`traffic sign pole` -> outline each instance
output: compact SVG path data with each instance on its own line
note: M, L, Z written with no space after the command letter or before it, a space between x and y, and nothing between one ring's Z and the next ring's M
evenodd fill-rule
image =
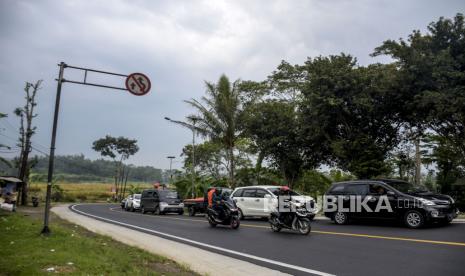
M54 114L49 160L47 183L46 200L44 216L44 224L41 233L46 235L50 234L49 222L51 199L51 193L53 177L55 147L59 110L62 86L63 82L68 82L78 84L101 87L122 90L126 90L135 95L141 96L147 94L151 88L151 84L148 77L141 73L135 73L130 75L126 75L86 68L70 66L63 62L58 65L60 66L57 82L57 90ZM111 75L122 77L126 77L126 88L87 82L87 73L90 72ZM64 69L67 68L84 71L84 81L66 80L64 77ZM128 88L128 82L131 89Z
M49 159L49 163L47 183L46 200L45 212L44 217L44 225L41 233L47 235L50 233L49 224L50 203L51 199L51 192L53 176L54 157L57 127L59 110L61 91L63 80L64 69L67 65L63 62L60 63L59 76L57 86L57 90L55 106L53 125L51 143Z

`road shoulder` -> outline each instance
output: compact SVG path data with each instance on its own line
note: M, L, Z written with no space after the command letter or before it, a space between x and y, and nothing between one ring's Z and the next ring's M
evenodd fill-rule
M164 256L188 267L195 272L206 275L236 275L240 274L253 275L288 275L278 271L256 265L251 263L215 253L184 244L134 230L93 219L76 213L71 211L68 204L52 207L52 211L61 218L70 221L96 233L108 236L123 243L140 248L152 253Z

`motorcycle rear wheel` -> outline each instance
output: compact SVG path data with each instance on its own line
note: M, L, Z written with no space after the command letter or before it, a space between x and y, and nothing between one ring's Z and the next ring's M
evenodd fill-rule
M213 228L217 226L217 224L213 221L212 220L212 219L208 217L208 221L211 228L212 227Z
M280 232L282 228L281 227L279 224L279 221L278 223L277 218L273 217L269 219L271 230L274 232Z

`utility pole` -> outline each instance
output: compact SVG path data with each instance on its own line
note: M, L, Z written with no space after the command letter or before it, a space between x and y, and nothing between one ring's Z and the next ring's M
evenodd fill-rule
M173 178L172 171L172 163L174 158L175 160L175 156L167 156L167 157L170 161L170 170L169 168L170 177L169 184L172 185L172 176Z

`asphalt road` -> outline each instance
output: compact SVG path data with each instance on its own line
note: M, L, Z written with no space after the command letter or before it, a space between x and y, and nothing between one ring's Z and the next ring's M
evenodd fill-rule
M390 223L360 223L341 226L332 224L329 220L319 220L312 222L312 233L308 236L303 236L297 233L283 230L280 234L271 231L267 222L250 220L242 221L239 229L235 230L225 227L210 228L205 218L173 215L156 216L151 214L134 213L122 211L118 205L104 204L80 204L71 206L72 210L81 214L144 232L174 240L295 275L324 274L344 275L465 275L465 223L453 223L447 226L436 226L414 230Z

